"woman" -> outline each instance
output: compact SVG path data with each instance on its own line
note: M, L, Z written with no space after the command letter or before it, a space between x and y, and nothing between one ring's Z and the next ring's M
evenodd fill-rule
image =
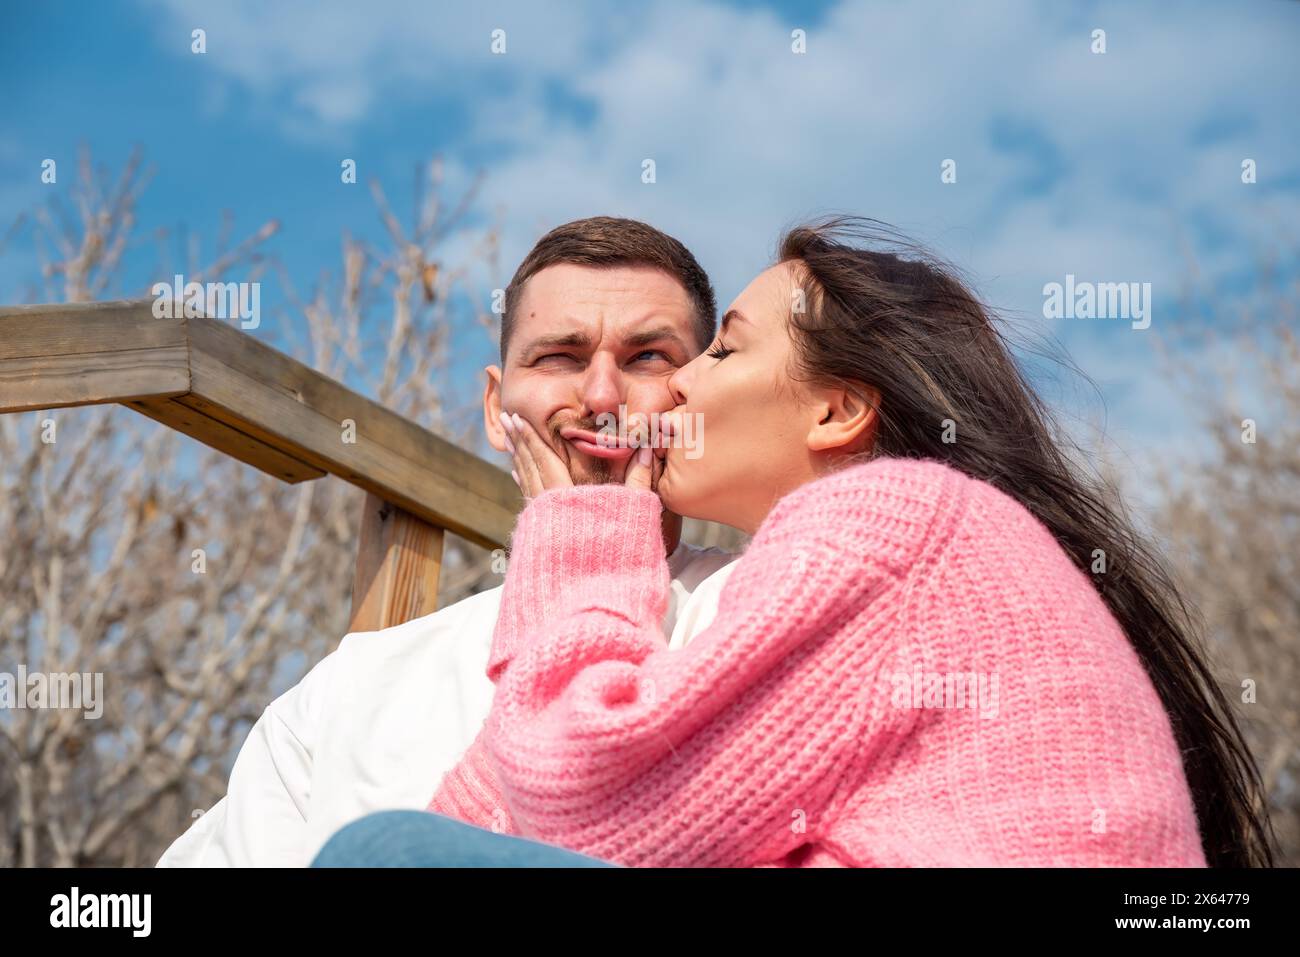
M1235 866L1272 863L1266 822L1256 809L1259 776L1190 633L1185 609L1157 561L1100 495L1079 481L1049 432L1046 413L1019 373L988 314L960 282L916 250L876 251L856 241L875 238L868 221L834 220L788 232L777 261L736 299L713 348L673 374L676 416L700 415L707 442L698 459L673 446L636 457L623 486L573 486L554 451L522 420L509 420L517 478L529 502L519 518L489 668L498 690L484 731L437 790L430 811L616 864L683 866ZM662 509L734 525L754 535L724 588L715 622L682 650L668 651L656 628L668 585L658 516Z

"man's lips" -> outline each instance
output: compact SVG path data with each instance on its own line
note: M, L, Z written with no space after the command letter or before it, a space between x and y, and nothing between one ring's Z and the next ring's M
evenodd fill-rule
M629 458L635 450L632 446L616 446L617 438L581 429L567 427L560 430L560 436L582 453L600 458L618 460Z

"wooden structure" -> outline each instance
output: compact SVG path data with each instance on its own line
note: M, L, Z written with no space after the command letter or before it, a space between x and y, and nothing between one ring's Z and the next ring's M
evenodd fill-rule
M377 630L435 611L445 529L488 548L503 547L523 500L509 474L224 322L206 318L155 319L152 300L0 307L0 413L105 403L120 403L286 482L297 483L331 474L365 490L352 601L351 631Z

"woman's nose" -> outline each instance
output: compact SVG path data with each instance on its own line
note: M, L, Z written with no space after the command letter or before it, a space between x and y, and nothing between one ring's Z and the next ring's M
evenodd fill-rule
M666 383L675 405L680 406L685 404L689 387L689 381L696 361L692 360L672 374Z

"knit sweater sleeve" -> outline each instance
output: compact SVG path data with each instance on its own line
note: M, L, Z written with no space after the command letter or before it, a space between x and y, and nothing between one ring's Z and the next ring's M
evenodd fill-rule
M864 603L873 603L905 581L938 510L936 485L909 485L907 463L878 462L809 483L779 501L727 581L714 623L682 650L667 650L658 624L667 602L668 575L660 529L661 504L654 494L618 486L583 486L545 491L519 517L488 669L498 687L485 728L460 765L448 774L429 808L480 824L507 818L514 833L632 866L749 866L779 860L811 840L852 790L853 775L873 750L904 735L913 713L882 706L882 696L869 693L891 653L882 625L877 635L847 625Z

